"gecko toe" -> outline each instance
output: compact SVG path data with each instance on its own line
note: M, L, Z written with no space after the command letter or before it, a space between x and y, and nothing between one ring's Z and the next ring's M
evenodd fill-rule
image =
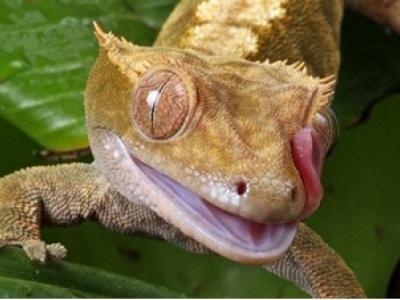
M43 241L39 240L31 240L23 243L22 246L28 257L32 260L37 261L41 263L45 263L52 259L64 259L67 254L67 249L63 245L59 243L47 244Z
M25 252L30 259L41 263L45 263L49 260L47 249L45 242L44 242L40 240L31 240L23 243L22 246Z
M63 259L65 258L67 254L67 250L62 244L58 243L54 243L46 246L48 254L53 258L58 259Z
M0 238L0 249L6 247L22 247L26 254L31 260L36 261L40 263L46 263L52 259L64 259L67 254L67 249L63 245L59 243L47 244L43 241L38 239L32 239L21 241L8 241Z

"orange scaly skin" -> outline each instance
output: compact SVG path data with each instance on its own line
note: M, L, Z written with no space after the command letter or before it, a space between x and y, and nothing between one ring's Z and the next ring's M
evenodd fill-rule
M338 45L343 1L237 0L233 1L185 0L179 4L163 28L153 48L138 47L95 28L101 51L87 83L85 98L88 132L95 159L94 164L71 164L52 167L37 167L16 172L0 179L0 246L21 246L31 259L44 262L51 258L64 258L67 250L60 244L47 244L40 239L40 226L73 225L87 219L97 220L108 228L127 234L144 234L161 237L192 252L204 254L216 253L243 263L263 265L266 269L293 282L315 297L366 297L354 275L339 256L331 249L309 228L298 222L303 215L308 196L300 173L292 156L292 140L297 133L305 128L315 128L326 152L334 141L334 122L329 108L335 76L339 67ZM177 200L182 192L184 201L199 201L201 207L223 217L220 221L228 228L235 220L249 232L239 231L244 235L226 238L212 225ZM364 1L348 1L350 5L379 21L398 29L399 22L387 8L388 3L399 10L399 1L384 1L380 9L376 0ZM260 252L256 241L240 242L264 226L278 229L271 230L275 243L269 251Z

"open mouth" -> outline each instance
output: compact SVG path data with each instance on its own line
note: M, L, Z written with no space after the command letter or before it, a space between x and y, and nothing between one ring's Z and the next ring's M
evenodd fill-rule
M202 199L193 192L166 176L158 172L131 156L133 162L154 185L164 193L165 197L158 199L158 201L168 201L171 206L171 210L167 212L157 209L160 215L182 230L186 234L193 237L198 241L215 252L230 259L239 261L243 263L256 264L269 262L276 259L289 247L296 232L297 226L297 222L293 222L285 224L264 224L245 219L225 211Z
M123 178L115 179L117 183L122 181L123 189L129 189L130 184L133 188L126 195L131 195L127 198L138 198L169 223L178 228L185 234L194 239L216 253L229 259L246 264L263 264L270 263L278 259L290 246L296 234L299 221L280 224L268 224L260 223L226 212L203 199L195 193L174 180L158 172L135 157L121 139L114 134L108 133L101 138L108 153L112 153L108 163L113 164L113 168L124 170ZM292 142L293 157L304 182L306 193L311 200L311 205L307 199L302 216L307 215L316 209L322 195L322 189L319 185L320 158L318 141L312 130L297 133Z

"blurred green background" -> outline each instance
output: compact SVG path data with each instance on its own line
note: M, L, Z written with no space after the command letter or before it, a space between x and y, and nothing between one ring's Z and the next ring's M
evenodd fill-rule
M342 129L338 145L325 164L323 179L326 194L319 212L306 222L317 232L341 255L355 272L369 297L385 297L390 279L400 254L400 116L400 38L389 30L376 25L355 13L347 12L344 22L342 46L343 62L334 104ZM88 72L97 54L97 47L91 22L96 19L105 30L110 30L140 45L151 45L161 25L175 4L176 0L91 0L29 1L2 0L0 6L0 177L23 167L49 163L34 153L46 149L61 151L80 149L87 146L83 110L83 91ZM20 251L10 250L0 252L0 297L54 297L101 296L114 297L179 296L161 288L146 285L137 279L194 297L307 297L292 284L279 279L259 268L240 265L221 258L193 255L161 241L119 235L109 231L94 223L86 223L77 227L66 229L46 229L43 236L47 242L61 242L70 250L66 263L54 263L42 266L29 262ZM89 269L69 263L77 263L97 268Z

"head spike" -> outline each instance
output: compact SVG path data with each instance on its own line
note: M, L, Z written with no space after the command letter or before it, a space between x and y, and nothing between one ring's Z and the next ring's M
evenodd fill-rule
M323 84L334 85L335 81L336 81L335 78L337 78L333 75L326 77L320 79L320 83Z
M104 45L106 41L107 40L106 35L99 25L96 21L93 21L93 25L95 30L94 33L96 37L100 44L100 45Z
M306 69L305 63L303 61L300 61L293 63L291 66L295 69L300 72L303 72L304 74L304 70Z

